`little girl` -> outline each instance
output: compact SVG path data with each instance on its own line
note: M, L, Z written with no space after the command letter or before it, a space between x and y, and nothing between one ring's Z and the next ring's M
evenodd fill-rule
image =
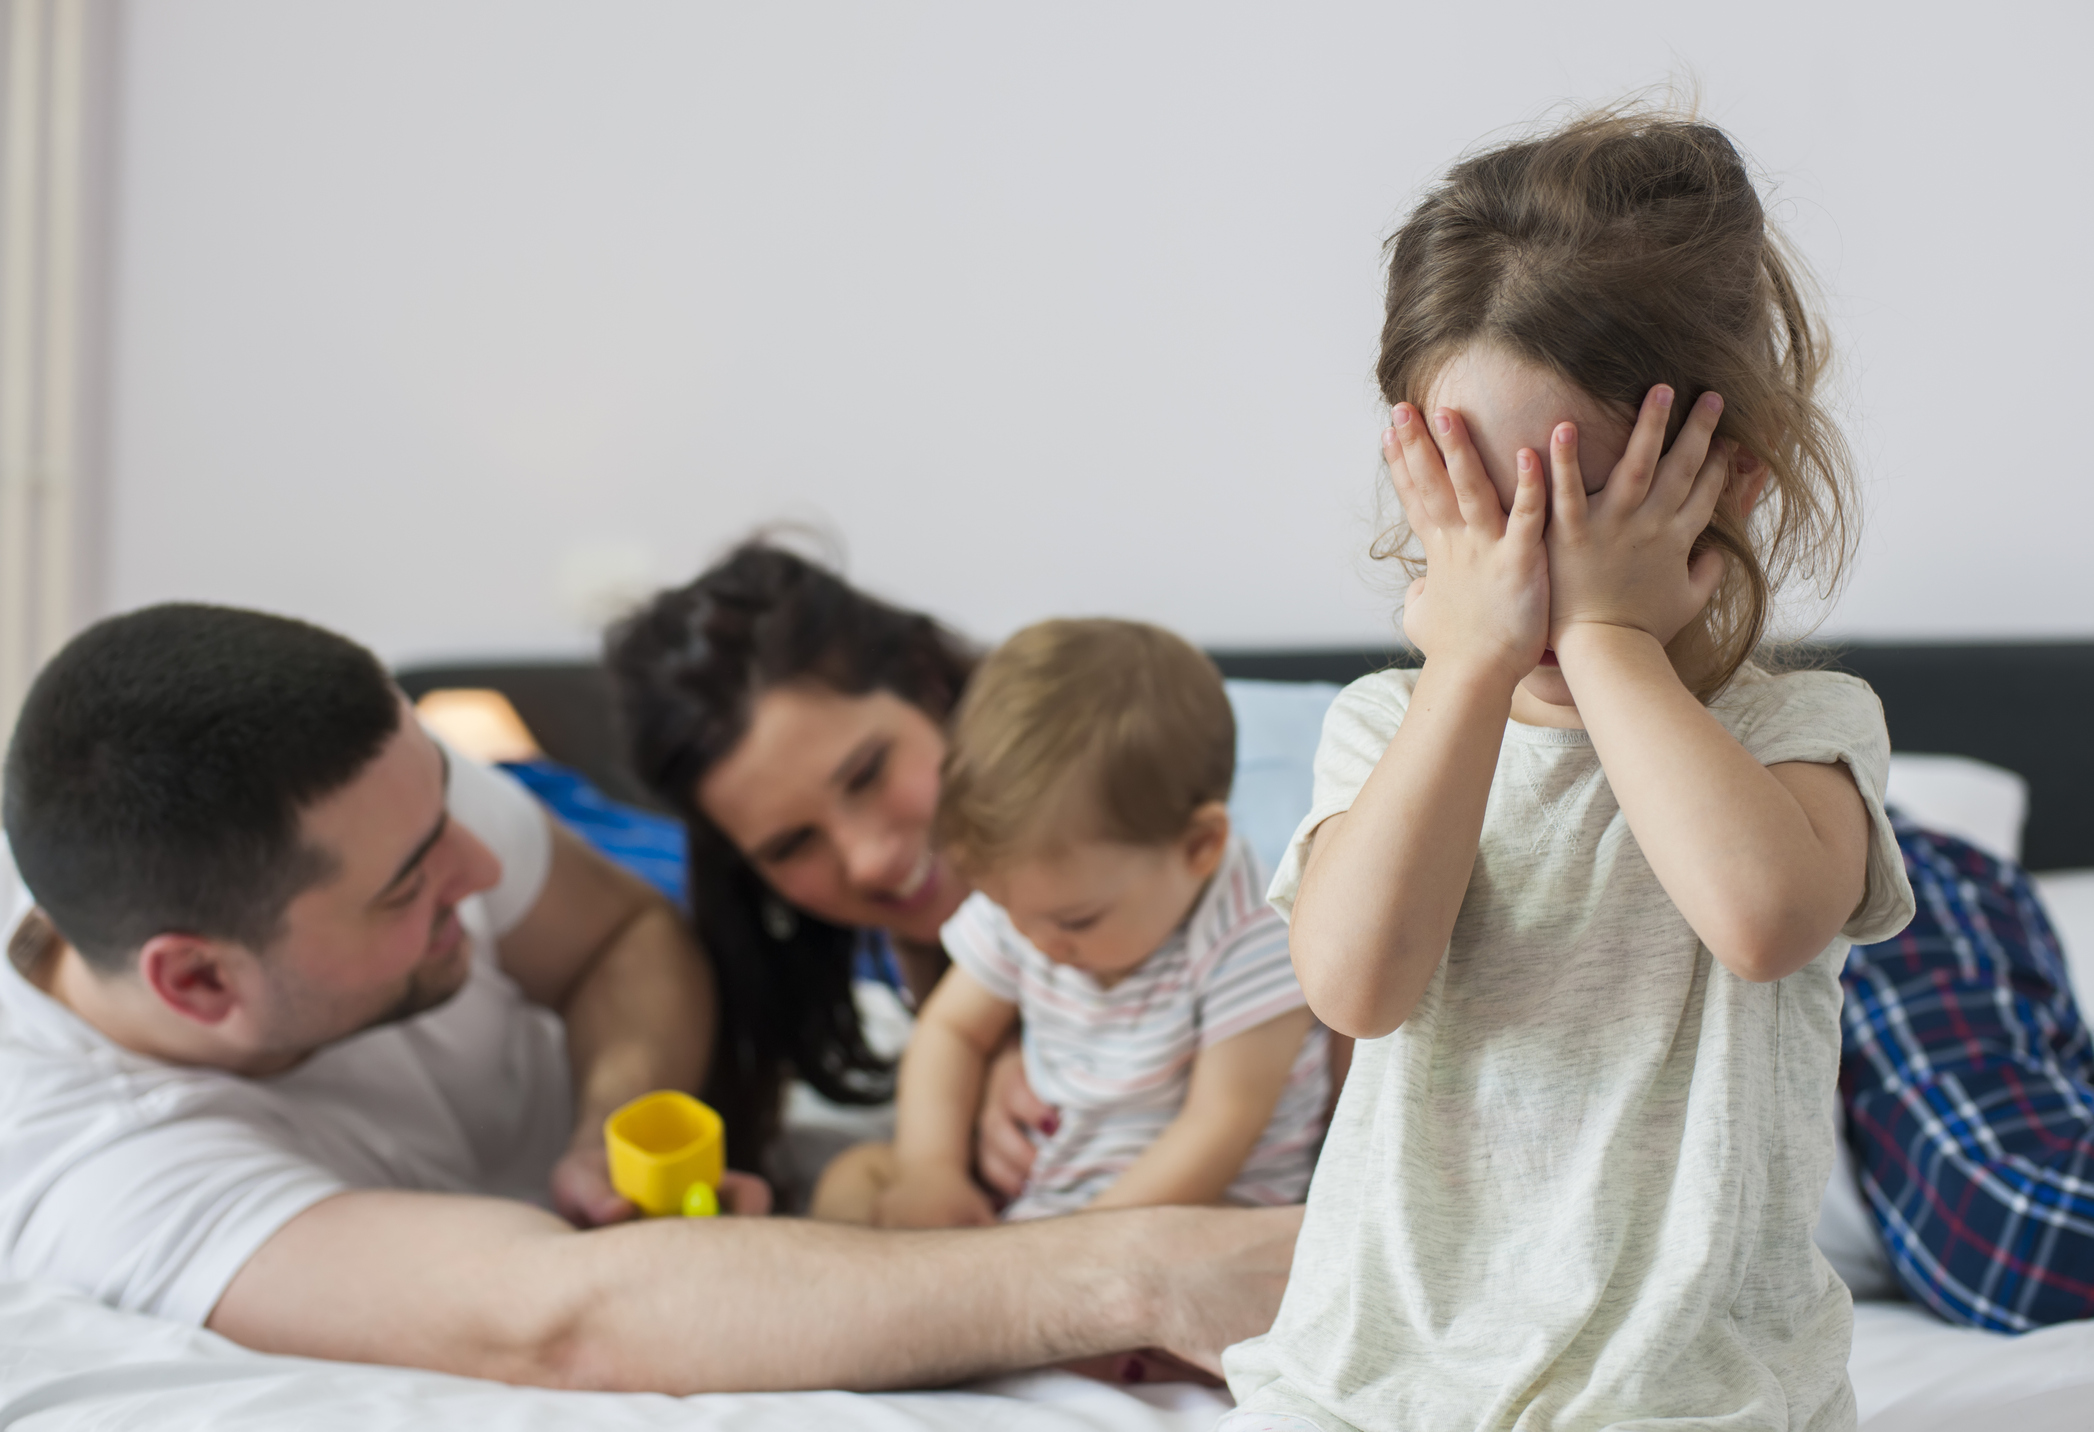
M1332 706L1317 758L1315 801L1271 887L1313 1012L1360 1044L1313 1186L1285 1302L1271 1333L1232 1348L1224 1362L1239 1406L1224 1428L1585 1429L1631 1424L1815 1430L1852 1427L1849 1296L1810 1241L1832 1154L1841 964L1850 941L1882 940L1907 923L1913 903L1881 801L1889 748L1879 704L1863 683L1829 672L1773 674L1752 664L1772 586L1787 572L1837 581L1852 502L1845 450L1815 399L1823 340L1736 150L1718 129L1670 116L1615 111L1485 153L1456 167L1393 238L1379 378L1393 415L1383 449L1409 530L1424 556L1403 620L1425 664L1357 681Z

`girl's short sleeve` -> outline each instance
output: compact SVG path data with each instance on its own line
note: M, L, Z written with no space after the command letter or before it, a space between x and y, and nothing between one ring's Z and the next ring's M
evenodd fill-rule
M1289 920L1312 836L1325 819L1348 810L1401 723L1417 672L1409 669L1387 669L1356 681L1339 693L1326 714L1314 762L1313 806L1296 830L1276 870L1268 891L1268 902Z
M940 930L940 940L953 964L962 969L998 999L1015 1004L1019 999L1023 971L1015 942L1020 938L1004 910L978 891L970 895Z
M1867 808L1870 830L1864 898L1840 934L1856 944L1875 943L1901 932L1912 919L1915 906L1902 855L1884 807L1890 745L1880 701L1866 683L1843 673L1817 671L1769 675L1749 670L1719 702L1717 712L1751 754L1767 767L1788 762L1843 764L1851 774Z

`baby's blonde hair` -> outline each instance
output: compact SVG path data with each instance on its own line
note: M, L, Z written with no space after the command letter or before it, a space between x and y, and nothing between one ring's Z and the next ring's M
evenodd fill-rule
M1817 394L1830 355L1824 325L1808 299L1808 274L1768 219L1742 157L1722 130L1689 116L1635 105L1585 113L1547 134L1495 147L1456 164L1389 241L1385 320L1376 375L1385 401L1420 405L1445 364L1474 344L1491 345L1548 370L1631 419L1651 387L1667 383L1679 394L1666 436L1671 443L1696 397L1713 389L1725 399L1717 437L1734 439L1770 469L1765 491L1749 517L1726 499L1698 545L1716 547L1728 558L1726 577L1703 617L1672 643L1674 662L1704 702L1722 690L1761 644L1773 593L1792 577L1812 578L1826 598L1836 590L1851 555L1858 512L1849 451ZM1373 555L1419 567L1407 525L1399 522L1376 542Z
M1050 620L1022 630L980 662L955 713L934 835L964 869L978 872L1076 840L1101 839L1139 845L1168 844L1187 831L1196 809L1229 796L1235 761L1235 722L1219 671L1203 653L1168 631L1136 621Z

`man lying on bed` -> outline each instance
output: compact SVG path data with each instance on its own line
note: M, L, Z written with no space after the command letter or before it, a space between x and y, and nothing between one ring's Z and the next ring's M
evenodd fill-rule
M450 755L420 729L374 657L343 638L282 618L202 606L164 606L105 621L73 641L37 679L7 754L5 826L34 909L13 913L0 1004L0 1277L70 1285L120 1307L204 1324L258 1350L421 1366L528 1383L668 1391L922 1384L1138 1346L1164 1345L1211 1366L1223 1345L1268 1326L1286 1273L1299 1210L1144 1209L980 1230L902 1234L753 1218L650 1221L580 1232L545 1206L576 1214L605 1195L601 1118L640 1091L695 1084L708 1056L711 976L665 901L561 830L509 778ZM753 1179L723 1190L732 1209L762 1213L768 1196Z

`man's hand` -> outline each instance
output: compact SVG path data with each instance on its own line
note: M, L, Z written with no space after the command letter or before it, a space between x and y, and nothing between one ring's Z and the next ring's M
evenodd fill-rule
M1599 491L1587 495L1579 464L1577 431L1571 423L1558 424L1551 437L1552 512L1546 536L1551 589L1550 639L1560 658L1573 629L1584 623L1645 632L1663 647L1707 607L1723 578L1726 560L1713 547L1691 557L1694 544L1709 524L1729 478L1731 445L1712 441L1723 404L1718 394L1706 393L1696 402L1671 450L1660 455L1674 393L1662 384L1648 393L1624 454Z
M1015 1039L1008 1041L988 1065L983 1102L978 1115L976 1142L976 1169L983 1182L1006 1200L1015 1199L1023 1190L1038 1152L1030 1134L1033 1130L1051 1137L1059 1127L1059 1111L1039 1098L1025 1076L1021 1044Z
M1295 1206L1269 1209L1154 1209L1171 1222L1150 1232L1149 1245L1168 1275L1162 1298L1163 1329L1157 1345L1203 1369L1219 1374L1223 1350L1234 1343L1270 1330L1288 1279L1304 1209ZM1112 1216L1086 1213L1069 1216L1068 1222Z

